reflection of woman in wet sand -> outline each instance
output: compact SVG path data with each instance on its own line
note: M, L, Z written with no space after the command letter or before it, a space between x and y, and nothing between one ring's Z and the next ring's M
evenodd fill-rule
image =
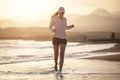
M60 7L56 13L51 17L51 21L49 27L50 31L54 33L53 37L52 38L52 42L54 49L54 54L55 68L56 74L62 74L62 71L61 73L63 65L64 61L64 54L67 42L66 31L64 30L69 29L70 29L74 27L74 25L67 26L67 20L64 16L65 11L63 7ZM58 61L59 49L60 50L60 54L59 67L59 71L58 68L57 63Z

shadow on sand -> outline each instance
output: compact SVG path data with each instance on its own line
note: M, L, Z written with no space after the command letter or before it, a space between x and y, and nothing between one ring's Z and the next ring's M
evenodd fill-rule
M86 58L84 59L92 59L99 60L103 60L116 61L120 61L120 54L118 52L120 52L120 43L116 44L114 47L107 49L100 50L89 52L91 53L95 53L99 52L97 53L101 52L104 53L102 52L112 53L113 51L113 54L108 55L104 55L94 56ZM116 52L119 54L114 54L114 52Z

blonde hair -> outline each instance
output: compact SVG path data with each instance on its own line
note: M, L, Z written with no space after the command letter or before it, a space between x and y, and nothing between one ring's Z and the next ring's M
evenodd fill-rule
M51 17L54 17L58 15L58 11L54 13Z
M51 17L59 16L58 15L58 13L61 12L65 12L65 11L64 7L59 7L58 11L54 13Z

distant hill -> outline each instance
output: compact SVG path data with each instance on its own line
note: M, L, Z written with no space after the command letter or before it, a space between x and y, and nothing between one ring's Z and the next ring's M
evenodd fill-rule
M120 11L118 12L117 12L111 13L120 17Z
M99 8L95 10L91 13L93 14L101 16L109 16L113 15L106 10L101 8Z
M74 23L76 25L76 29L82 31L106 31L110 32L112 31L119 32L120 30L120 15L117 15L120 13L115 14L114 12L114 14L107 11L103 9L98 9L94 11L90 14L86 15L71 14L67 15L66 16L68 17L69 23Z
M75 26L76 27L72 30L80 32L89 31L97 31L112 32L120 32L120 12L116 12L112 13L107 11L107 10L99 8L99 9L94 10L93 12L87 15L73 14L65 14L65 17L66 15L68 21L68 25L70 24L74 24ZM39 20L41 19L41 15L37 17L38 18L33 21L35 22L32 22L32 21L28 23L28 26L44 26L48 28L50 20L50 15L45 14L46 16L47 17L43 20ZM11 20L3 20L5 21L0 21L0 23L3 23L0 26L1 28L1 26L6 27L10 26L11 27L15 27L11 25L20 26L22 25L18 24Z

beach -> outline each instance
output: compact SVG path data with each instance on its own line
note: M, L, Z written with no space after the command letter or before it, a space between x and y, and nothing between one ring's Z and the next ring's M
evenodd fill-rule
M5 44L1 49L1 52L5 52L3 53L5 54L1 53L0 58L0 80L120 80L120 62L119 43L95 44L90 44L72 43L68 44L68 46L66 50L65 60L62 74L63 76L64 77L57 76L55 75L54 66L53 55L49 53L53 53L52 50L52 48L49 42L43 42L41 43L37 42L37 43L32 41L28 41L24 43L24 41L20 41L18 46L18 41L13 41L12 40L12 45L8 46L8 42L9 41L4 41L1 43L7 44L7 48L4 48ZM24 51L22 52L17 52L20 51L24 48ZM37 45L38 43L41 44L42 45ZM36 49L36 45L37 47L39 49ZM10 44L11 44L11 40L9 43ZM13 42L14 42L15 45L13 45ZM30 51L30 49L32 50L34 51ZM40 46L43 45L44 43L44 46ZM23 46L24 44L24 47L20 47ZM47 46L45 45L46 43L47 45ZM16 50L16 51L14 50L15 48ZM49 43L49 47L48 45ZM6 53L5 51L6 49Z
M66 59L65 62L63 72L63 77L56 77L55 73L54 72L53 65L53 61L47 61L41 62L43 61L34 62L20 63L8 65L1 65L0 68L0 79L3 80L44 80L42 79L47 80L119 80L120 78L120 62L111 61L95 60L79 59Z

